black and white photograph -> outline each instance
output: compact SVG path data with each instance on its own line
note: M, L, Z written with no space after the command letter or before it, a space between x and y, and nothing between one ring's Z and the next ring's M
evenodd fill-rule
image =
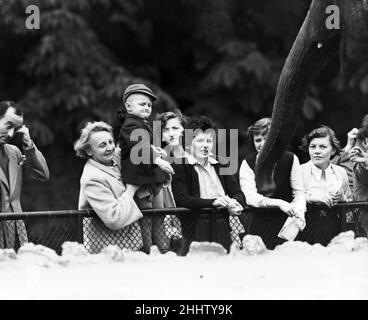
M229 317L243 313L236 301L251 300L368 300L368 0L0 0L0 300L115 300L131 302L127 318L167 318L185 315L190 319L205 315Z

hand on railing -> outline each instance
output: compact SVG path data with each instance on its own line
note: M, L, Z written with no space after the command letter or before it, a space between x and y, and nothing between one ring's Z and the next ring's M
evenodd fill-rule
M328 207L330 208L335 204L333 203L339 201L335 199L341 199L340 198L340 196L337 198L337 194L333 195L330 194L330 193L319 191L311 191L313 192L309 192L306 198L307 202L313 204L324 204Z
M227 208L230 215L240 215L241 213L244 209L236 199L231 198L226 195L225 196L221 196L215 199L213 203L213 206L219 209L222 208Z
M227 208L228 206L228 199L224 196L219 196L221 197L218 197L213 201L212 205L217 208Z
M228 211L230 215L232 215L237 216L241 214L244 209L240 203L235 199L230 199L229 197Z
M293 204L294 208L294 217L296 220L296 224L298 227L301 232L305 227L306 225L305 214L305 209L304 209L299 206L299 207Z
M279 209L285 213L289 216L291 217L295 215L294 208L294 206L290 203L286 201L279 199L274 199L277 200L276 204L279 208Z
M341 192L343 191L339 191L335 193L330 193L330 195L332 199L333 203L332 206L333 206L339 202L341 202L341 201L346 199L346 196Z

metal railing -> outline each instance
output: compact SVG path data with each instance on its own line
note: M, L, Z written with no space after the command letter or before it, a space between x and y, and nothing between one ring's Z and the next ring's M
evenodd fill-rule
M261 209L246 207L241 217L229 217L226 210L218 210L211 208L196 210L183 208L147 209L141 211L145 217L138 222L118 231L112 231L105 227L93 210L73 210L0 213L0 237L14 237L21 232L25 232L27 241L53 248L57 253L61 253L61 245L66 241L76 241L84 244L87 250L92 253L99 252L105 245L114 244L120 247L143 251L149 253L152 244L156 245L161 252L173 251L178 253L186 239L198 241L220 242L228 251L232 242L236 242L241 246L241 238L248 232L245 218L252 213L264 215L273 208ZM312 243L319 243L326 245L337 233L348 230L354 230L357 236L367 236L368 202L352 202L348 203L338 203L332 209L324 206L308 206L306 217L308 228L300 240ZM267 244L268 230L272 234L272 221L270 226L264 225L263 240ZM330 220L322 218L332 216L338 219L338 225L328 225ZM326 221L326 226L321 234L317 234L322 221ZM26 230L19 228L21 220L25 224ZM5 238L2 247L8 246Z

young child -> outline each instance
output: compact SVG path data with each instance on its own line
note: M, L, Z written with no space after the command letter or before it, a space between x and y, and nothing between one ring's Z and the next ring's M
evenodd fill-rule
M152 126L147 120L152 111L152 103L158 99L149 88L142 84L133 84L126 88L123 95L123 101L126 112L125 118L122 124L119 135L119 143L121 150L121 173L123 181L128 184L138 185L141 187L136 191L135 200L140 209L155 208L164 208L161 188L167 177L164 173L175 174L169 163L161 158L165 153L162 149L153 145L153 133ZM140 220L141 224L143 241L143 251L149 253L152 242L152 237L162 253L168 250L169 244L169 240L165 234L163 220L165 216L147 216ZM145 159L144 163L138 163L134 157L138 156L142 157L143 153L149 151L149 159ZM132 137L136 134L140 135L144 133L142 139L138 140Z

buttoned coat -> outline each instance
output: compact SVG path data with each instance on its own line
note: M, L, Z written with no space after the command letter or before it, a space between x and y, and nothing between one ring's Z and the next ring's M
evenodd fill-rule
M22 212L22 209L20 200L23 177L30 180L47 181L49 178L49 170L45 158L33 142L33 147L28 150L24 150L24 156L16 146L8 144L4 144L4 150L9 160L8 166L9 180L7 178L2 168L0 166L0 178L2 210L3 213L10 212ZM25 225L23 220L7 220L0 223L0 247L2 248L6 247L13 248L15 243L15 233L17 232L19 239L19 244L22 245L28 241Z
M218 217L212 225L208 219L201 219L196 211L189 213L177 214L181 224L184 237L194 241L212 241L217 242L223 245L225 249L229 250L231 243L229 219L229 215L227 212L222 214L222 219ZM200 197L200 188L198 174L193 165L186 163L173 163L173 168L175 172L172 182L172 189L175 201L177 206L192 209L213 208L212 202L216 199L205 199ZM217 162L214 167L224 190L228 196L237 200L244 208L246 204L245 197L236 178L232 175L220 175L220 167L224 168L228 166ZM243 224L244 219L243 214L238 217Z
M108 245L116 245L122 248L128 248L134 250L139 250L142 246L141 228L137 222L143 216L132 197L125 192L126 188L122 180L118 167L116 172L112 166L107 166L90 159L86 163L80 180L79 209L93 209L97 216L93 218L85 218L83 222L84 244L87 249L90 253L97 253L104 247Z
M119 145L121 149L121 159L122 177L124 182L138 185L149 184L162 183L166 180L165 175L161 169L156 164L152 163L157 155L151 146L153 143L153 132L151 124L149 122L131 114L127 114L124 122L121 128L119 136ZM139 163L137 164L133 163L133 155L139 156L143 158L144 153L148 154L147 163ZM141 140L137 139L141 136Z

